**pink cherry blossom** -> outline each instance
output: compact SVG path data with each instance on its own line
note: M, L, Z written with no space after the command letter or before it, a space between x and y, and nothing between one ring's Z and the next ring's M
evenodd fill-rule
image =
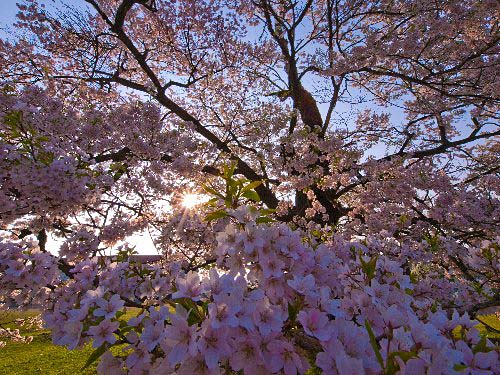
M97 371L102 374L119 375L124 374L123 365L120 360L114 357L110 352L106 352L101 358L99 363L97 367Z
M268 367L272 372L276 372L282 369L284 374L289 375L293 375L299 373L304 373L308 367L307 362L298 355L291 344L285 341L279 340L275 340L267 344L268 353L266 357L266 362Z
M322 312L316 309L312 309L307 311L301 311L298 315L298 320L302 325L306 333L317 338L322 341L326 341L330 337L330 333L327 327L329 320L324 312Z
M226 329L213 329L210 325L206 324L202 327L200 338L197 344L199 352L204 356L207 367L211 369L217 366L219 362L227 356L231 351L230 346L231 342Z
M98 298L95 302L99 307L92 313L96 316L101 316L106 319L110 319L114 317L118 311L122 308L124 304L124 300L121 300L120 296L115 294L109 300L109 301L103 298Z
M72 321L70 320L65 323L62 331L54 336L53 341L56 344L60 345L64 345L68 347L68 349L74 349L79 346L82 332L83 328L83 324L78 321Z
M92 337L93 341L92 345L96 348L100 346L104 343L114 344L116 341L116 337L113 332L119 328L119 322L113 322L106 319L102 321L102 322L95 326L91 326L88 330L90 336Z
M161 345L168 354L168 360L173 365L184 362L187 356L196 354L197 351L195 338L196 326L189 326L185 317L180 316L176 314L170 316L171 325L166 325L164 335L165 339Z
M148 350L151 351L160 343L164 336L164 323L158 322L154 324L150 324L145 327L143 332L141 338Z
M188 272L184 278L179 278L176 283L178 290L172 294L172 298L190 298L194 300L200 300L200 295L202 288L199 275L192 272Z

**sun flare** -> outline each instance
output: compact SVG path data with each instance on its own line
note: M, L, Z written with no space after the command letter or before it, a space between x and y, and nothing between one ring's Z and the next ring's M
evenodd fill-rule
M182 206L188 209L192 209L193 208L202 202L201 195L192 193L188 193L183 196L182 201Z

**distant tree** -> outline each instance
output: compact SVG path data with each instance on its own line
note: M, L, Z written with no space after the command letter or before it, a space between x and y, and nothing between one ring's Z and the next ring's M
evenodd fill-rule
M31 0L23 2L12 32L0 42L0 298L20 304L41 303L55 343L75 350L91 340L95 350L88 363L99 359L98 371L103 374L302 373L348 374L499 373L500 367L487 318L479 335L474 318L479 310L499 304L500 267L499 226L499 2L487 1L235 0L85 0L81 5L59 4L57 9ZM158 266L133 262L130 236L147 231L164 259ZM135 307L138 316L126 321L123 313ZM127 351L112 355L111 347L126 344ZM49 236L57 238L58 248L48 243ZM184 201L194 194L201 203ZM117 253L117 258L97 257Z

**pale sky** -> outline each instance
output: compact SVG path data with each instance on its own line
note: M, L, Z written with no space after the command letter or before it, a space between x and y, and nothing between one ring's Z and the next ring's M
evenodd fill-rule
M15 18L15 14L17 13L17 8L16 3L20 1L18 0L0 0L0 24L2 28L6 25L11 23L13 22Z

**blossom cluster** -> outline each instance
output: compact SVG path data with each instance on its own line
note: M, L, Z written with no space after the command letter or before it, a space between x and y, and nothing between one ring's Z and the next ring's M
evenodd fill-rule
M187 271L174 267L167 272L155 266L145 266L137 273L132 272L133 264L126 262L108 264L101 269L96 259L78 263L72 271L75 277L57 293L44 317L47 325L52 330L54 342L74 350L89 341L103 354L97 370L104 374L138 373L167 374L216 374L228 369L248 374L303 373L312 366L328 374L365 373L450 373L463 369L475 373L495 373L500 370L497 352L486 338L480 336L468 314L443 310L438 302L419 292L418 283L405 274L401 264L382 255L369 255L369 246L335 237L319 244L283 224L261 225L248 222L228 225L218 236L217 265L208 271ZM124 311L135 305L144 307L129 319L124 319ZM114 355L109 349L116 345L124 346L120 355Z
M26 304L42 302L50 295L50 286L55 286L59 284L59 272L56 258L49 253L42 252L31 244L27 243L23 244L17 244L9 242L0 242L0 273L2 277L0 279L0 286L2 293L0 297L4 303L6 299L11 299L21 306Z

